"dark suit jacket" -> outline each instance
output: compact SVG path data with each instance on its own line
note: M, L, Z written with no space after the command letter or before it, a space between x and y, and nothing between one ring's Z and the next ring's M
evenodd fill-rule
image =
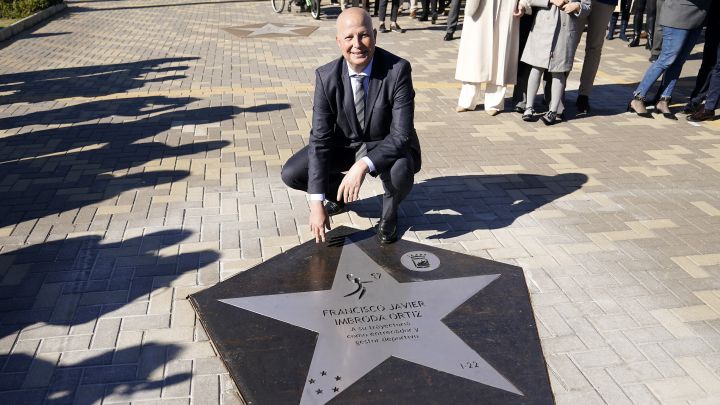
M346 61L341 57L317 69L313 111L313 121L308 150L309 166L308 193L326 193L328 189L329 159L342 148L351 148L359 142L365 142L368 149L367 157L374 163L376 172L383 172L389 170L397 159L413 154L415 172L419 171L421 163L419 141L413 125L414 115L414 92L411 75L411 67L409 62L380 48L376 47L366 100L365 117L365 130L362 131L356 117L353 95Z

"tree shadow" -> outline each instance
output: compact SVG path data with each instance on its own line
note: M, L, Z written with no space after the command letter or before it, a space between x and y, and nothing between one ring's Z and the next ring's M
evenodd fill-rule
M415 185L412 191L400 207L401 211L399 224L402 233L409 230L416 231L439 231L439 234L428 237L428 239L445 239L460 236L481 229L497 229L509 226L522 216L532 212L546 204L580 189L589 180L586 175L579 173L566 173L553 176L527 174L446 176L428 179ZM381 195L354 203L351 208L363 217L376 217L382 204Z
M180 353L180 347L173 344L165 344L150 343L100 354L79 362L70 364L59 364L24 354L16 354L0 356L0 364L7 362L19 364L28 364L30 372L52 373L47 386L41 386L45 381L34 381L27 378L28 372L1 373L5 381L0 389L4 403L11 404L95 404L117 396L118 400L130 398L159 398L161 390L168 390L177 387L189 395L192 372L178 372L159 379L151 379L150 373L157 373L162 375L164 366ZM186 383L187 389L178 385ZM121 359L118 363L114 359ZM137 359L131 362L132 357Z
M187 65L178 65L179 63L200 59L197 57L177 57L173 58L160 58L136 62L44 70L0 75L0 105L25 102L32 103L55 100L59 98L84 97L93 97L122 92L143 87L145 84L176 80L186 77L174 73L188 69Z
M175 181L188 176L190 172L186 170L141 171L132 169L154 160L193 155L203 155L228 145L228 141L209 141L180 144L180 137L164 136L169 143L154 140L155 136L176 127L208 125L232 118L239 111L233 107L213 107L167 112L167 106L153 109L155 114L128 123L110 119L103 122L54 127L2 138L0 144L0 227L75 209L116 196L130 189ZM45 118L33 115L27 119L57 122L66 117L72 117L75 107L69 107L70 115L61 109ZM147 99L134 99L129 109L142 115L141 107L149 104ZM164 100L174 108L188 101ZM88 112L88 118L98 118L93 112ZM107 110L97 115L108 115Z
M140 317L148 314L150 296L156 289L166 287L179 276L200 269L217 261L220 255L212 249L164 256L159 252L178 252L177 244L191 237L192 231L168 230L106 244L97 236L85 236L28 246L0 255L0 341L11 343L0 359L0 393L5 403L94 403L109 395L136 396L139 391L159 399L159 390L190 380L190 372L164 373L163 366L179 354L180 345L149 343L124 346L117 340L120 322L134 315ZM169 314L165 323L154 328L169 328L170 320Z

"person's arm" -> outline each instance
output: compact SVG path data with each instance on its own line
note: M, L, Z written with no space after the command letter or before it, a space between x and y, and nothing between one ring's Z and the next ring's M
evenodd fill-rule
M316 79L314 97L312 127L309 141L308 154L309 167L308 174L308 192L311 196L309 221L310 229L317 242L325 241L325 230L330 228L329 220L324 208L322 199L317 199L317 194L324 194L328 187L328 168L327 168L336 116L332 109L325 91L320 73L316 70Z
M572 14L576 17L580 17L585 15L589 13L591 8L590 0L582 0L580 1L575 1L566 3L562 8L562 11L568 14Z
M377 172L383 172L390 169L396 160L404 156L411 146L411 139L414 135L414 100L415 94L412 82L412 70L409 62L401 61L398 65L397 85L394 90L392 104L391 122L389 134L371 151L369 151L367 156L374 165Z

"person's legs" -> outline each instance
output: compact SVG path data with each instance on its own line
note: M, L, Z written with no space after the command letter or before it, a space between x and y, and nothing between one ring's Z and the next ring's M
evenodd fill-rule
M620 0L621 7L620 20L621 20L620 27L620 31L617 37L623 41L628 42L629 40L626 35L627 28L629 21L631 2L631 0Z
M463 82L462 85L458 101L458 107L464 108L468 110L473 110L477 106L479 98L480 88L480 83L471 83Z
M378 3L379 3L378 16L379 20L381 23L380 31L385 32L384 28L384 24L386 16L387 8L387 4L388 0L379 0ZM395 0L393 2L393 8L394 6ZM393 21L392 18L392 13L391 16L391 21Z
M633 18L633 37L632 41L627 45L630 47L635 47L639 46L640 36L642 31L643 25L643 21L645 5L645 0L633 0L632 10Z
M698 72L695 85L690 97L693 104L700 104L705 97L708 89L710 79L710 75L715 65L719 50L720 40L720 26L717 24L711 24L706 28L705 35L705 42L703 48L703 56L701 66ZM719 8L720 6L712 6Z
M719 57L715 66L710 76L710 82L708 88L706 101L705 108L707 110L713 111L718 108L718 103L720 99L720 57Z
M564 111L564 107L562 104L562 98L564 93L566 81L567 74L564 72L552 72L551 99L549 110L560 114Z
M664 72L662 84L663 90L661 94L661 99L669 100L671 97L683 66L693 49L702 30L702 26L691 30L679 30L680 31L684 31L682 35L678 34L679 37L683 36L684 38L675 58L668 68ZM664 29L678 31L676 28L664 27Z
M506 93L507 87L505 86L500 86L490 83L486 83L484 97L484 110L488 113L492 115L496 114L504 109L504 98Z
M449 12L447 20L446 36L446 40L452 39L452 35L453 35L457 28L458 21L459 17L460 5L460 0L452 0L449 8ZM447 37L449 33L449 39Z
M523 15L520 20L519 25L519 44L518 61L517 78L516 83L513 88L512 100L515 110L522 113L525 109L527 105L526 95L528 76L530 72L531 66L519 60L524 50L530 30L531 30L534 19L534 15Z
M484 109L489 112L492 110L498 111L502 111L504 106L504 98L506 93L507 87L505 86L500 86L490 83L486 83L484 98Z
M281 180L289 187L298 190L307 191L308 187L308 172L309 164L308 151L309 147L305 146L290 157L281 170ZM328 188L326 191L326 199L332 201L336 200L337 191L344 176L342 172L347 170L355 163L355 151L352 149L339 149L333 151L329 164L330 171Z
M400 5L400 0L392 0L391 7L391 15L390 19L394 24L397 20L399 7ZM386 5L387 1L388 0L383 0Z
M544 71L544 69L532 66L528 77L526 98L527 104L527 108L534 108L534 101L536 97Z
M588 17L587 24L585 55L580 80L580 84L578 94L589 97L591 93L596 75L599 67L604 41L604 32L614 8L610 5L596 1L592 1L592 11Z
M399 204L404 200L411 190L414 182L414 164L413 159L409 153L406 156L397 160L392 166L389 171L382 173L379 176L383 183L384 190L381 220L390 221L397 221L397 216Z
M652 63L645 73L641 81L633 94L644 99L651 87L657 80L673 63L680 52L689 31L670 27L663 27L663 45L661 53L656 61Z

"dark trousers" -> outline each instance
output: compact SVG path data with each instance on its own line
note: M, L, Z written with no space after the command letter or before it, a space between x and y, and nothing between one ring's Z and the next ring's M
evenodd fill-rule
M720 21L720 1L714 1L710 7L707 18L708 23L705 33L705 41L703 49L703 56L701 66L697 76L695 86L690 96L692 103L700 104L705 97L708 90L710 78L710 74L716 64L718 53L718 45L720 42L720 25L716 22Z
M715 110L718 106L718 101L720 97L720 44L716 48L716 62L711 72L710 77L708 81L708 87L707 91L705 109L708 110Z
M460 7L461 3L460 0L451 0L449 7L449 11L447 19L447 25L446 32L452 34L456 31L459 18Z
M531 29L534 21L535 15L523 15L520 20L519 35L519 43L518 62L517 79L516 84L513 89L512 102L514 106L524 109L527 107L526 92L529 73L532 67L529 65L519 60L521 57L523 52Z
M388 171L379 173L384 189L382 213L381 220L396 220L399 204L408 195L412 188L414 180L415 166L415 161L412 154L408 152L405 157L398 159ZM355 162L355 149L347 147L334 150L328 163L329 181L326 187L326 199L334 201L340 184L344 176L343 172L347 171ZM298 190L307 191L308 185L308 169L309 165L308 150L307 145L289 158L284 166L281 175L283 181L288 187Z
M398 13L400 2L400 0L392 0L391 7L391 11L390 22L396 22L397 20ZM379 11L378 15L381 22L384 22L385 20L386 13L388 0L379 0Z
M423 10L422 16L427 17L429 12L433 15L437 13L437 6L438 0L422 0Z

